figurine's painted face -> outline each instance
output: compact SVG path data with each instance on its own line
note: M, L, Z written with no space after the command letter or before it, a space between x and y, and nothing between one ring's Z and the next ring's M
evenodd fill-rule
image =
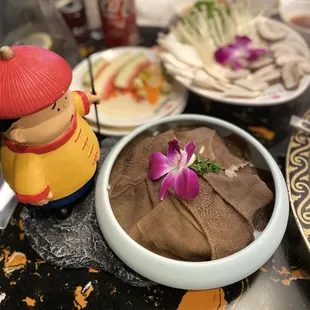
M75 107L72 93L69 89L65 94L54 103L45 109L31 115L23 117L13 124L4 134L8 139L16 143L29 146L34 145L41 145L49 143L55 140L65 133L66 130L72 126L72 120L75 113Z

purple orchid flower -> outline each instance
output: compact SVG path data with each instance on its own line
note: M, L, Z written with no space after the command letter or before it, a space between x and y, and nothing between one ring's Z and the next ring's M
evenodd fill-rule
M234 45L233 43L218 49L215 53L215 58L217 62L223 65L227 65L231 66L235 71L243 67L246 67L249 62L256 62L261 55L265 55L269 52L264 49L253 49L249 47L252 41L249 37L245 36L236 36Z
M194 171L189 168L194 162L196 157L194 153L195 151L195 145L193 141L187 143L184 150L180 148L178 139L174 139L168 143L167 157L159 152L153 152L150 158L149 179L156 180L165 175L167 175L162 182L160 192L160 199L162 200L167 197L169 188L173 187L176 195L187 200L194 199L199 193L199 189L200 189L198 176Z

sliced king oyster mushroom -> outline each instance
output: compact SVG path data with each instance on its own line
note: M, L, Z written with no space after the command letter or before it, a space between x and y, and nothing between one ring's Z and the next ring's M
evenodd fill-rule
M228 82L221 81L217 81L218 83L226 89L228 89L234 87L234 85Z
M253 73L252 72L252 77L254 78L258 78L258 79L267 75L270 75L276 68L275 64L271 64L269 65L268 65L257 70Z
M203 81L197 80L192 80L192 85L203 89L211 90L215 90L221 92L223 92L228 89L218 83L218 81L213 81L207 80Z
M167 71L172 75L182 77L187 79L190 80L191 84L194 86L206 89L221 91L221 92L233 86L229 83L224 81L219 81L215 79L202 70L186 70L178 68L174 66L169 63L164 63L164 65Z
M304 45L303 43L296 41L295 41L293 46L298 53L309 61L310 61L310 51L309 47Z
M296 49L295 49L291 46L285 44L281 42L280 43L276 43L273 48L271 46L270 49L274 54L278 53L289 54L294 54L296 53Z
M172 54L165 52L163 52L158 55L160 55L160 59L164 62L169 63L175 67L179 68L180 69L187 69L191 67L177 59Z
M300 75L300 79L302 79L305 75L305 73L299 64L297 64L298 68L298 71Z
M264 58L254 62L250 64L250 69L255 70L261 68L270 64L274 62L273 58L271 57L264 57Z
M240 87L236 86L235 86L231 88L225 91L224 91L223 95L224 97L241 98L254 98L258 97L261 93L260 92L256 92L250 91Z
M217 80L225 82L229 82L229 80L226 76L226 70L222 66L215 64L212 65L204 68L204 69L209 75Z
M230 69L228 69L226 70L226 74L225 76L230 80L234 80L238 79L245 78L250 74L250 71L246 69L241 69L234 71Z
M192 85L195 86L206 89L221 91L222 92L226 90L228 88L224 86L226 85L221 84L220 81L218 81L212 77L210 76L205 72L201 70L200 70L196 72L195 75L192 80Z
M189 70L191 69L183 70L185 69L180 69L168 63L164 63L164 65L169 74L183 77L189 79L193 79L195 75L195 70Z
M259 77L259 78L261 82L265 82L269 84L270 85L275 83L279 81L281 77L281 73L280 69L276 68L269 74L267 74L263 76Z
M296 62L289 62L291 63L286 63L282 68L281 72L284 85L287 90L291 90L297 88L299 85L300 80L302 76L300 70L300 68Z
M274 52L278 50L284 49L284 50L292 48L292 47L289 42L291 41L287 40L282 40L284 41L277 42L270 45L270 47L269 47L271 52Z
M264 39L268 41L277 41L281 40L285 38L288 32L281 28L271 24L267 22L259 22L257 25L257 29L260 36Z
M259 82L264 82L269 84L269 85L279 81L281 77L281 72L279 68L274 64L270 64L270 65L264 67L257 70L253 73L252 74L252 78L261 81Z
M254 92L259 91L257 92L262 91L267 88L269 87L268 83L264 82L259 81L261 80L255 79L239 79L234 82L234 84L241 87Z
M305 74L310 74L310 62L302 62L298 63L298 64Z
M203 64L201 60L197 54L194 48L190 45L181 43L177 38L171 31L169 34L165 35L161 33L158 36L157 42L161 47L170 53L175 56L175 58L184 63L190 66L197 68L202 68Z
M246 69L240 69L235 71L229 68L226 68L216 64L213 65L207 68L205 68L205 71L210 75L216 79L220 81L228 83L230 81L237 80L235 79L245 78L250 74L250 70Z
M295 51L291 52L287 52L282 50L277 50L273 55L275 59L277 59L283 56L290 55L295 55L298 53Z
M298 41L294 40L286 39L286 40L275 43L270 46L270 49L272 52L281 51L279 50L284 51L293 50L296 54L296 52L301 56L305 57L306 58L310 58L310 52L309 48L302 43Z
M307 60L303 57L298 55L284 55L277 58L276 59L276 63L278 66L282 66L288 63L293 62L304 62Z

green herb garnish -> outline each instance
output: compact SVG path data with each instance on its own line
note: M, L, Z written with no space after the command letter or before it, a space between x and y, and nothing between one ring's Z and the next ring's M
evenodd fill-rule
M208 15L208 18L212 18L213 16L213 11L216 5L215 1L213 0L209 1L200 1L196 2L195 7L196 8L200 11L203 11L203 8L207 8L206 9Z
M197 156L194 163L192 164L191 168L193 168L199 176L203 176L206 173L211 173L209 172L215 173L219 173L221 169L220 165L216 162L212 160L208 159L204 159L200 158Z

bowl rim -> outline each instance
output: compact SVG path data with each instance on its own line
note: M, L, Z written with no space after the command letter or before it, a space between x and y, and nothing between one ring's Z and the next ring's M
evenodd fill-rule
M98 176L96 187L96 213L100 229L112 249L121 260L125 262L128 266L140 274L158 283L174 287L186 289L204 289L218 287L231 284L240 280L250 275L258 269L272 256L282 239L288 222L289 208L288 195L285 180L278 166L272 156L263 145L259 143L256 139L242 129L232 124L222 120L208 116L183 114L178 116L167 117L139 127L123 138L118 142L110 152L103 165ZM227 257L212 261L196 262L188 262L175 260L161 256L150 251L143 247L131 238L123 229L119 224L110 205L108 189L111 170L117 157L122 150L131 140L144 131L152 127L162 124L172 122L181 122L183 121L191 121L199 123L206 126L214 125L219 126L239 135L256 149L264 158L271 172L275 186L275 201L273 213L265 229L260 236L245 248ZM190 284L185 278L186 288L182 283L178 285L169 277L165 281L161 277L154 274L150 278L150 273L142 267L138 266L127 256L113 243L109 229L112 228L116 230L112 233L126 242L127 249L134 249L136 257L148 259L158 267L162 269L164 265L171 267L172 265L181 270L188 268L193 272L201 272L201 267L210 268L217 268L224 264L241 268L240 260L244 259L248 264L246 273L241 270L235 270L232 279L225 282L218 280L214 286L210 285L205 286L200 282L196 284ZM253 264L253 261L249 261L253 256L253 252L257 258L257 263ZM268 243L272 245L264 250L264 245ZM266 255L260 255L262 250ZM276 233L273 231L276 226Z
M290 19L291 18L294 16L294 13L289 13L291 8L298 7L301 9L306 6L307 7L310 9L310 2L308 1L289 1L291 2L283 3L279 6L279 10L280 16L284 22L288 24L297 30L304 34L310 34L310 28L300 26L291 22ZM305 15L310 15L306 13L305 13Z

